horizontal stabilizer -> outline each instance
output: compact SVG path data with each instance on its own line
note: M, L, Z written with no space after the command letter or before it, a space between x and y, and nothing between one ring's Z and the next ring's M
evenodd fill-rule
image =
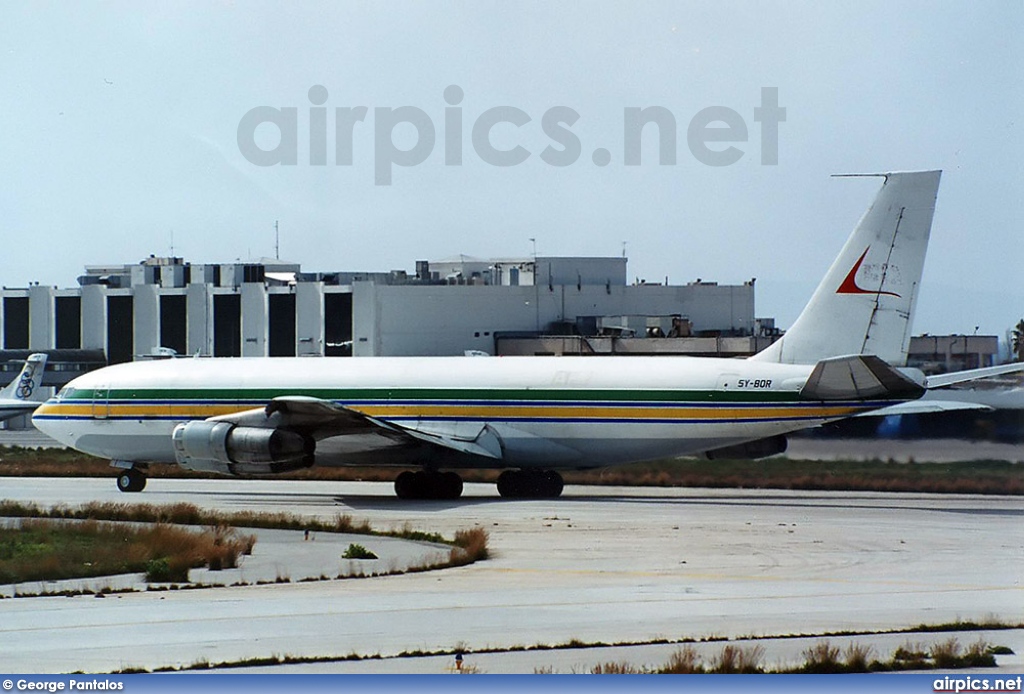
M895 415L916 414L926 414L944 412L971 410L980 411L991 411L995 408L977 403L954 401L922 400L918 400L897 404L877 410L856 414L855 417L882 417Z
M818 362L801 391L801 397L812 400L863 400L885 398L913 400L924 394L925 388L878 357L871 355L856 355L826 359Z
M942 387L981 379L995 376L1024 371L1024 363L1014 363L968 370L944 374L933 375L928 377L926 386L929 390Z

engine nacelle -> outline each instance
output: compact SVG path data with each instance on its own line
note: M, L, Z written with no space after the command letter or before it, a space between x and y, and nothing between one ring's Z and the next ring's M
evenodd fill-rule
M312 466L315 443L312 439L295 432L281 429L239 426L229 422L207 421L193 421L177 425L172 434L176 460L181 467L192 470L234 475L281 473Z
M762 458L785 452L788 446L787 436L782 435L775 436L717 449L706 451L703 456L709 460L740 459L753 459Z

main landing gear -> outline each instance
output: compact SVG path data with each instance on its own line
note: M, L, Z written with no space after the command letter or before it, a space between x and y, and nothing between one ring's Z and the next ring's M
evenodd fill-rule
M145 488L147 479L144 471L133 466L132 468L122 469L117 478L117 485L119 490L123 492L140 492Z
M500 495L507 498L556 498L560 496L564 487L564 483L560 474L554 471L546 470L506 470L498 477L497 488Z
M402 499L456 499L461 496L463 489L463 482L460 476L453 472L442 472L426 471L412 472L406 471L399 474L395 481L395 491L397 496Z
M401 499L456 499L461 496L463 489L463 482L460 476L453 472L421 471L415 472L407 471L399 474L394 483L396 495ZM506 498L557 498L562 494L564 483L560 473L548 470L507 470L502 472L497 481L497 488L500 495Z

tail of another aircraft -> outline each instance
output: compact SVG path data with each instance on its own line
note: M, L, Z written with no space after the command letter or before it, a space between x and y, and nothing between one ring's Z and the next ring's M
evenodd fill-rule
M932 221L941 171L882 174L884 182L873 203L860 221L802 313L782 338L755 356L753 360L798 364L814 364L823 359L844 355L873 354L894 365L903 365L906 360L915 308Z
M38 393L48 355L40 353L34 353L29 356L23 368L18 376L0 391L0 399L31 401L40 399L33 398L33 394Z

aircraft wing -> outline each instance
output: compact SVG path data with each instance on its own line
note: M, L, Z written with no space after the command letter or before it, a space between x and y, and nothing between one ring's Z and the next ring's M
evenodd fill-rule
M0 421L4 421L18 416L31 414L41 403L34 401L17 402L15 401L0 402Z
M228 422L240 426L289 430L309 437L319 442L330 438L335 446L346 443L343 439L350 438L349 453L371 453L377 449L392 448L397 444L425 444L465 454L501 459L503 451L501 442L496 433L486 424L473 425L437 423L428 428L416 424L407 426L372 417L355 409L326 400L305 396L285 396L275 398L264 407L212 418L208 421Z
M227 422L240 426L264 428L283 428L300 433L318 440L338 435L366 433L381 433L377 430L380 425L376 421L364 414L352 409L337 405L331 401L304 396L287 396L272 399L266 406L227 415L212 417L209 421Z

